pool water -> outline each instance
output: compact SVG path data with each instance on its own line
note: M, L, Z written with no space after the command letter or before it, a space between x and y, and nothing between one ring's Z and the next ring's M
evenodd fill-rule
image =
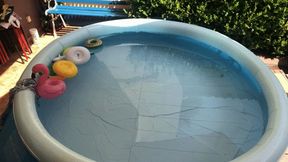
M171 35L144 33L121 33L112 35L102 36L103 46L90 51L94 53L88 63L78 66L79 74L74 78L65 80L68 88L64 95L53 100L40 99L37 104L37 111L40 119L47 131L56 139L69 148L81 154L98 162L212 162L227 162L246 152L257 143L263 134L267 123L267 106L260 87L247 70L226 54L215 48L187 37Z

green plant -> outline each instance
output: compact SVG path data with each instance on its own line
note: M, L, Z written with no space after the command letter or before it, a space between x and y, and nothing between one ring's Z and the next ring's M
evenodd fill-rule
M130 0L132 7L128 10L126 12L129 17L142 17L159 18L178 21L200 25L220 32L236 40L253 51L259 53L267 53L277 55L288 55L288 0L256 0L252 1L242 0L244 1L236 0L205 0L207 1L199 0Z

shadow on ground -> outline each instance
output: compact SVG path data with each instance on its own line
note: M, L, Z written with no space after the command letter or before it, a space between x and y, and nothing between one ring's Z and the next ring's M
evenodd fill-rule
M279 63L278 64L279 68L283 70L285 74L288 74L288 56L286 57L279 58Z
M10 106L5 122L5 126L0 132L0 161L3 162L37 162L37 160L31 155L22 142L21 139L18 134L14 121L12 112L12 108Z

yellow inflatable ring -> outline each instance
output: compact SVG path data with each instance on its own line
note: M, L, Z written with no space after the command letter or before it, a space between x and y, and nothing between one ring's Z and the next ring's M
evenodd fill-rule
M77 75L78 71L77 67L76 66L72 61L64 60L58 60L60 61L56 61L52 66L53 71L59 76L65 78L71 78Z
M98 47L102 45L102 41L99 39L90 39L86 41L85 46L85 47L89 48L93 48Z

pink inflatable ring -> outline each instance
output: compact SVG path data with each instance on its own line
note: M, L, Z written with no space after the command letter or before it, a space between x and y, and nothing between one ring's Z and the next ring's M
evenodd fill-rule
M64 81L56 78L50 78L49 75L49 70L47 66L43 64L36 64L32 69L32 73L42 73L42 74L38 80L37 82L36 89L37 94L41 97L47 99L52 99L59 96L63 94L66 89L66 85Z

